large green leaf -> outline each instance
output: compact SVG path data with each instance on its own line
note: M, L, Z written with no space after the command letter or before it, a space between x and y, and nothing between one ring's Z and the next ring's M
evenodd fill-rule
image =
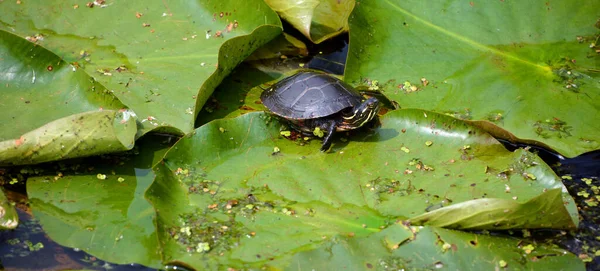
M232 69L255 49L266 43L281 32L279 17L262 1L224 1L212 2L200 1L168 2L135 0L131 1L107 1L100 5L89 3L93 7L62 1L43 1L1 2L2 15L0 19L0 28L32 41L59 56L64 62L42 58L33 58L33 66L41 69L53 63L61 74L73 69L86 72L85 80L92 78L101 84L101 90L106 89L144 120L139 136L150 130L158 128L179 133L186 133L192 130L196 115L213 90ZM70 111L78 111L61 102L70 100L61 96L60 103L53 101L26 111L27 118L39 118L38 123L46 123L55 119L52 115L45 119L42 109L48 107L61 111L63 117ZM88 87L74 88L81 83L87 83L80 79L76 80L52 82L57 85L66 85L75 90L75 97L86 95ZM16 74L6 79L31 80L33 71L29 68L15 70ZM11 41L3 45L25 57L26 51L17 51L24 41ZM0 96L12 91L3 83L0 89ZM2 61L5 70L10 70L14 64ZM36 76L49 76L47 71L36 71ZM58 94L70 93L63 89ZM18 84L8 80L8 85ZM22 121L23 116L12 121ZM58 92L56 88L49 93Z
M0 116L0 141L18 138L22 135L52 121L80 113L105 109L118 110L124 106L114 97L112 93L84 72L76 69L51 52L42 47L4 31L0 31L0 78L3 83L0 86L0 109L4 112ZM2 2L2 6L7 4Z
M163 139L157 137L145 136L138 141L139 154L93 160L87 164L66 164L65 169L55 175L30 177L27 182L27 190L34 216L39 220L45 231L55 241L65 246L80 248L101 259L119 264L140 263L156 268L162 268L154 221L155 211L144 196L146 189L153 183L154 175L149 168L160 160L168 148L164 145L156 143Z
M132 112L126 110L122 111L103 110L83 113L72 115L56 120L36 129L26 133L15 139L0 141L0 152L2 156L0 160L0 165L12 165L33 164L51 161L61 160L78 157L82 157L129 150L134 146L134 140L137 129L136 120Z
M286 270L338 270L343 268L349 270L433 270L437 269L454 270L502 270L506 268L512 270L585 270L584 264L574 254L565 254L563 250L516 239L510 238L503 238L431 227L419 227L407 228L396 224L368 237L358 237L338 236L332 240L326 241L317 249L299 253L294 256Z
M266 185L275 193L289 200L301 202L319 201L336 206L347 204L370 207L385 215L410 217L448 205L479 198L494 198L514 200L523 203L541 194L547 189L565 189L560 180L544 162L536 156L524 150L509 152L493 138L479 129L454 118L420 110L399 110L388 114L382 120L382 127L371 134L359 134L350 141L334 147L332 154L324 155L317 150L318 141L304 147L276 135L280 125L266 125L269 117L259 114L247 114L233 120L224 120L212 122L196 131L194 136L181 140L167 156L167 164L173 169L191 167L206 179L215 180L224 179L242 181L253 188ZM570 197L563 191L563 199L572 216L572 223L577 221L575 207ZM555 221L556 217L551 220L537 220L538 225L546 225L548 221ZM548 193L548 199L554 200L552 193ZM272 154L275 146L281 151ZM564 213L554 213L558 216L569 215ZM202 164L198 169L196 163Z
M594 27L597 21L600 2L593 0L574 2L569 0L549 1L486 1L482 2L446 1L385 0L381 1L364 1L356 7L350 19L350 47L345 79L356 84L377 80L382 90L405 108L422 108L450 114L467 119L486 121L481 125L498 136L528 142L538 142L569 157L600 148L600 72L600 57L593 46L600 31ZM492 127L489 122L502 128Z
M479 208L498 218L499 223L483 225L490 216L481 216L452 227L472 229L475 222L485 229L498 229L532 227L575 228L578 219L575 206L556 175L535 155L523 150L512 153L484 132L459 120L447 116L419 110L400 110L388 114L382 121L382 127L371 133L358 134L345 143L335 146L333 152L326 154L319 152L317 141L303 146L279 136L280 124L262 113L251 113L232 119L215 120L198 129L195 134L180 140L165 157L165 163L156 167L157 179L147 194L156 208L160 243L164 244L163 257L166 262L184 262L201 269L222 265L239 267L244 262L264 263L265 259L287 259L296 252L313 249L324 239L339 234L366 236L396 219L405 219L446 206L450 207L479 198L494 198ZM533 220L518 211L521 204L536 209L545 215ZM471 214L472 208L465 208L455 213L459 218ZM514 214L506 212L516 208Z
M455 204L426 213L410 219L411 223L439 226L437 227L468 229L487 229L491 228L500 229L523 228L549 228L551 227L566 228L573 224L570 217L564 214L563 202L561 199L561 189L553 189L524 203L518 203L512 200L505 199L489 198L473 200ZM546 216L551 216L557 218L556 220L547 220L543 218ZM540 224L539 220L545 220Z
M355 0L346 0L342 1L336 0L303 0L299 1L279 0L266 0L265 2L283 18L307 38L317 44L321 42L348 30L348 17L351 13L355 5Z

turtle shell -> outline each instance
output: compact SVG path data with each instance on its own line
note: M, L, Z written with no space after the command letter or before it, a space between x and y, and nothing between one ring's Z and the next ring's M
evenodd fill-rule
M286 78L278 82L261 94L262 103L273 113L285 118L298 120L319 118L329 116L339 112L347 108L357 106L362 102L363 98L361 94L353 88L344 82L334 77L324 74L315 72L303 71Z

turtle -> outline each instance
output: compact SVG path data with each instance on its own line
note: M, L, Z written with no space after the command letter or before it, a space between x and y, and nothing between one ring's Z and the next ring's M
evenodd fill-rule
M291 76L283 79L261 93L261 100L264 106L272 113L288 121L292 127L306 135L318 134L320 129L324 134L324 139L320 150L325 152L331 147L333 133L357 129L372 120L377 116L381 104L376 97L365 98L356 90L345 82L326 74L312 71L301 71Z

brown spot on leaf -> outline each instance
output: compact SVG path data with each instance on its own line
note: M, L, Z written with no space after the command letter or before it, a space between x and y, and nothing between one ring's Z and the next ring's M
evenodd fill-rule
M243 110L254 111L255 109L246 105L242 105L244 106L240 106L239 109Z

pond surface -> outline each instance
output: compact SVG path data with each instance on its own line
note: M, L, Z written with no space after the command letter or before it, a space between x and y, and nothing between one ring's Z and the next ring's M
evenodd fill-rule
M570 175L572 179L564 178L563 182L578 204L581 221L577 232L550 231L546 230L531 231L532 238L554 243L570 251L586 262L587 270L600 270L600 257L594 257L596 250L600 249L600 242L597 238L600 227L600 208L587 204L586 199L598 195L600 183L598 179L600 175L600 152L593 152L570 159L566 159L543 149L535 148L547 164L552 165L558 176ZM100 270L155 270L147 267L135 264L118 265L101 260L78 249L61 246L48 238L39 224L31 215L29 209L26 204L17 204L21 225L15 230L0 232L0 263L5 270L56 270L77 269ZM341 44L342 49L329 50L331 53L316 56L308 63L308 67L320 69L339 74L343 73L345 58L347 51L347 36ZM27 202L23 187L17 187L16 191L6 193L14 202ZM503 142L510 149L524 146L518 146ZM321 51L323 48L309 48L313 51Z
M600 186L598 178L600 174L600 151L585 154L575 158L567 159L543 149L533 147L547 164L552 165L559 176L569 175L572 179L563 181L580 207L581 220L578 232L567 232L552 230L545 230L531 231L532 236L539 241L555 243L577 255L582 259L588 259L587 270L600 270L600 259L594 256L595 251L600 249L600 241L596 238L600 229L600 208L586 204L586 199L592 196L598 195L598 189L594 186ZM0 262L6 270L55 270L78 269L101 270L155 270L150 268L136 264L119 265L103 261L78 249L63 247L48 238L39 224L29 213L30 211L25 204L17 204L21 224L16 230L0 232ZM16 202L25 202L25 197L21 192L8 191L7 196ZM511 149L524 146L516 146L503 141L507 148Z

